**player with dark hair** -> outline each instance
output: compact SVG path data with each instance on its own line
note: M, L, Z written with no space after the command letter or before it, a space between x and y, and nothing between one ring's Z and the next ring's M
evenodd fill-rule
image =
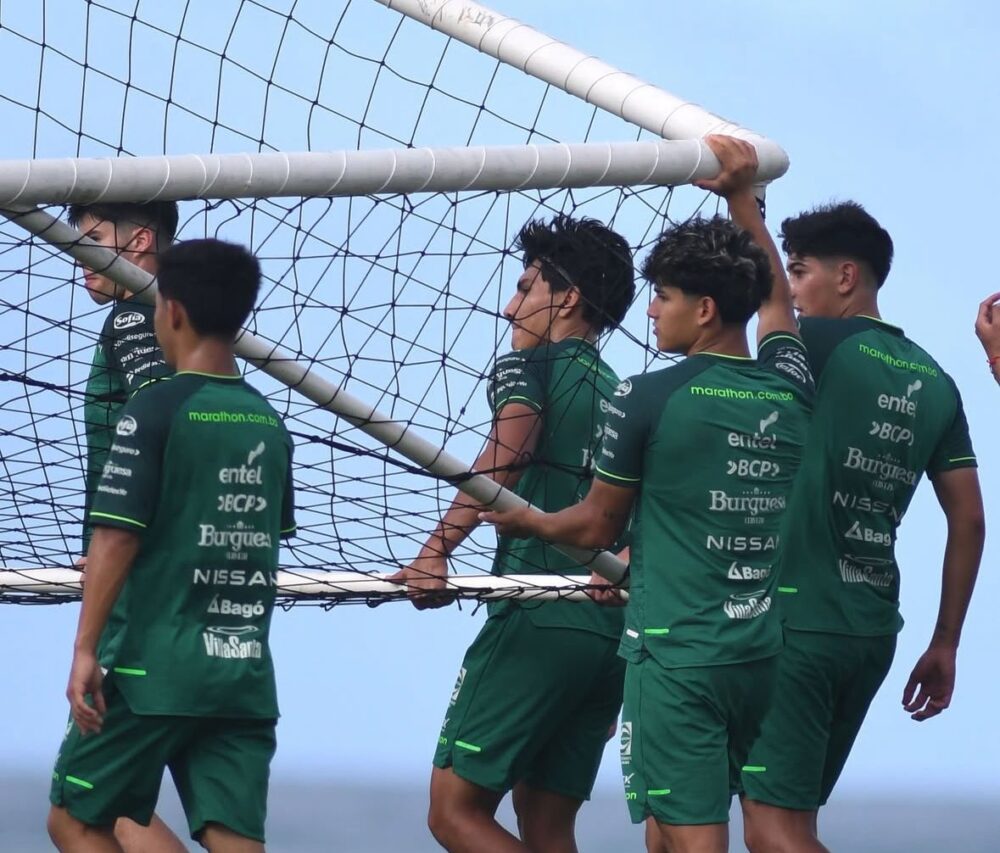
M112 445L115 425L128 398L147 384L173 372L164 359L153 329L153 306L131 299L132 293L98 271L84 268L84 284L91 299L99 305L115 302L102 327L87 382L84 409L86 444L86 482L81 551L87 553L92 530L88 514ZM71 204L67 220L87 237L148 273L156 275L159 252L171 244L178 226L177 202ZM116 838L128 853L179 853L186 848L155 814L148 828L123 818L116 826ZM102 639L102 660L111 654L111 645L120 625L111 619ZM76 565L85 569L86 559L81 556Z
M576 851L574 829L577 812L590 794L603 750L620 708L624 668L614 652L622 615L592 603L550 602L523 605L510 601L489 604L489 618L464 658L441 731L432 774L429 825L436 839L449 851ZM618 379L596 349L600 334L619 325L636 293L631 252L624 238L595 220L558 216L548 222L530 221L518 235L525 268L504 314L512 326L512 352L497 359L487 389L494 422L486 445L472 468L544 509L560 509L582 498L589 484L592 459ZM447 604L448 558L479 523L480 504L459 493L414 562L396 577L406 581L417 608ZM494 574L590 575L583 567L536 537L522 542L500 536L493 565ZM500 800L512 789L520 840L501 827L494 817Z
M831 794L873 698L889 670L903 621L899 613L900 574L894 551L898 527L924 472L929 475L948 524L940 610L928 649L914 667L903 693L903 707L919 722L948 708L954 685L957 646L980 560L984 534L983 509L974 456L958 389L937 362L898 328L880 319L877 295L888 275L894 249L888 232L858 204L848 202L820 207L782 222L782 234L792 293L817 386L817 401L795 490L790 502L780 563L781 605L785 634L774 701L749 762L761 772L743 772L746 841L754 853L825 851L817 835L817 812Z
M115 302L103 325L87 382L84 415L87 445L86 486L83 533L83 552L88 548L91 530L86 518L112 442L113 430L127 398L146 383L171 373L163 358L152 325L153 307L131 299L132 293L96 270L84 268L84 284L92 300L100 305ZM151 274L156 275L159 252L171 244L178 225L177 202L155 202L143 204L128 203L74 204L68 209L68 223L99 245L114 250L117 255Z
M170 381L157 383L131 398L122 411L89 517L94 528L68 690L72 719L53 771L49 833L60 851L121 851L111 828L122 816L146 825L153 813L164 769L170 768L194 837L214 853L262 851L268 779L278 713L268 635L275 594L279 538L294 531L291 477L292 440L271 406L234 370L233 342L254 304L260 281L258 262L241 247L209 239L182 243L161 253L154 325L167 362L178 371ZM105 676L97 658L97 645L113 607L122 626Z
M619 653L627 662L621 748L626 800L634 822L647 821L647 849L687 853L725 853L728 849L728 809L747 755L768 705L782 639L780 624L772 610L778 582L774 564L782 541L781 522L806 433L813 387L804 349L798 337L787 283L751 188L758 160L751 144L727 137L707 138L722 167L719 177L702 185L724 196L737 225L721 218L689 220L664 232L642 268L655 293L648 310L659 350L688 356L676 365L625 380L612 399L592 487L584 500L559 512L541 513L528 509L481 514L506 536L528 536L585 547L606 547L620 534L633 512L629 596ZM758 312L758 358L750 358L746 323Z

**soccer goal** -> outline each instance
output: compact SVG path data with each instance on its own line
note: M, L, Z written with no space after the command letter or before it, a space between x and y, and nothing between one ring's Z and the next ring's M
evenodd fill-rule
M286 601L382 601L405 596L384 577L409 563L459 487L485 504L508 506L520 500L469 469L491 427L484 386L492 363L510 344L502 311L522 268L510 248L525 221L562 212L602 219L628 238L639 258L667 223L684 219L715 201L689 185L719 168L700 137L717 131L749 138L758 148L762 184L781 176L788 160L776 144L503 15L467 0L256 0L252 3L140 4L101 0L84 4L44 0L0 7L0 53L23 70L0 83L6 147L22 159L0 161L0 455L0 600L49 602L78 595L77 559L85 485L82 410L87 373L105 309L93 306L77 280L76 261L101 269L146 300L154 293L147 274L86 241L62 220L70 202L180 200L181 239L212 235L247 245L260 259L266 280L258 307L238 345L249 379L283 415L295 439L298 536L284 551L279 593ZM482 529L453 557L455 593L476 599L583 597L582 576L489 576L494 533ZM640 372L658 356L647 340L643 293L623 325L604 342L604 353L620 374ZM573 553L578 561L617 581L624 566L610 554Z

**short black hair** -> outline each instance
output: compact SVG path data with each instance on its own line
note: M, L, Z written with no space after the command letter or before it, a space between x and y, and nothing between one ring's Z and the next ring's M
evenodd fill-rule
M772 270L767 255L752 239L749 233L720 215L709 219L696 217L663 231L643 264L643 276L655 287L673 286L690 295L711 297L716 303L722 322L726 324L746 324L770 293L772 285Z
M186 310L192 327L201 336L233 340L245 323L255 304L260 284L261 272L257 259L242 246L213 239L196 239L175 244L160 255L157 280L161 298L178 301Z
M176 234L179 218L177 201L161 201L145 203L119 202L71 204L68 209L68 223L76 229L85 216L89 215L99 220L111 222L117 225L127 222L150 228L157 234L157 244L161 249L172 242Z
M548 222L538 219L528 222L517 235L516 248L522 252L525 269L537 260L542 274L553 292L562 292L574 285L581 293L584 319L599 334L620 324L635 296L635 274L631 250L625 238L597 220L590 218L575 218L559 213Z
M812 256L822 259L842 257L865 263L874 276L877 287L881 287L888 276L893 258L893 242L888 232L857 202L848 201L839 203L823 205L783 221L780 235L784 252L788 255Z

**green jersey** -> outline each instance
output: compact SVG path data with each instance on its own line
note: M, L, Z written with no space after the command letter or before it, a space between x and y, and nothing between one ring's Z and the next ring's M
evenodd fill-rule
M274 718L278 713L268 635L276 588L279 538L294 530L291 469L292 443L284 426L263 397L237 376L218 376L181 372L168 382L157 383L131 399L123 409L89 518L90 523L135 531L142 542L114 611L120 627L108 664L131 710L138 714Z
M761 342L758 360L700 353L666 369L630 378L620 385L610 407L595 475L605 483L637 487L637 508L632 536L630 594L619 654L636 664L650 654L661 666L671 668L748 662L776 654L781 649L781 626L771 609L777 580L775 563L782 540L780 526L804 443L814 390L803 344L795 336L774 333Z
M592 461L602 434L605 413L619 378L601 359L594 345L578 337L513 352L497 360L488 389L489 404L496 417L508 403L519 403L537 411L541 419L540 433L530 466L524 472L514 492L545 512L555 512L577 503L587 494L592 474ZM589 575L589 570L538 538L518 539L500 536L493 566L493 574L532 574ZM602 607L590 602L551 602L523 604L535 626L577 628L615 638L621 634L622 616L619 609ZM514 605L509 601L489 604L490 614Z
M136 390L148 382L167 375L172 371L165 362L153 328L153 306L127 300L117 301L105 320L93 358L86 386L84 417L87 450L86 459L86 490L82 539L84 554L89 546L91 528L86 520L112 443L113 431L126 401Z
M952 380L925 351L908 339L900 329L869 317L842 319L803 318L800 326L818 386L817 405L810 427L798 482L788 512L788 530L781 562L781 583L789 592L781 597L783 617L790 628L860 636L895 634L903 625L899 612L899 571L894 552L897 529L924 471L930 475L976 464L960 397Z

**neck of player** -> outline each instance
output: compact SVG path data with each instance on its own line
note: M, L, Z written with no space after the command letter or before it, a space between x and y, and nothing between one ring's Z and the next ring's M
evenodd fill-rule
M694 355L698 353L713 353L722 355L751 358L745 326L731 325L719 325L704 330L687 350L686 355Z
M232 345L225 341L219 339L205 337L191 342L189 346L180 348L176 355L175 369L179 372L187 371L217 375L238 375L239 371L234 357Z

